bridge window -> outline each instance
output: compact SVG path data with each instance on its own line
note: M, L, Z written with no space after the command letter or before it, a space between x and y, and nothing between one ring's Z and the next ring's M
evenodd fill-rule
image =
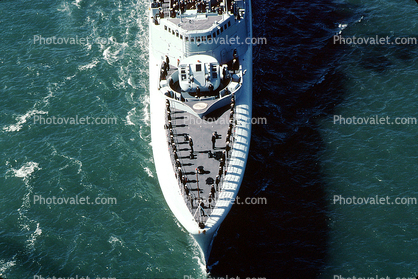
M187 35L185 38L186 42L188 42L189 41L189 37Z
M228 28L226 23L224 26L225 30Z
M167 30L167 26L165 24L164 29L165 30Z
M180 39L182 40L183 39L183 35L180 34Z
M221 27L220 31L223 32L223 27Z
M201 67L203 65L199 64L196 64L196 72L200 72L202 70Z
M200 37L197 37L196 40L197 43L200 43L201 39Z
M213 33L213 38L216 38L216 32Z
M231 21L228 22L228 27L232 26L231 25Z
M217 33L218 36L220 34L220 30L218 28Z
M194 42L194 37L191 37L191 42Z

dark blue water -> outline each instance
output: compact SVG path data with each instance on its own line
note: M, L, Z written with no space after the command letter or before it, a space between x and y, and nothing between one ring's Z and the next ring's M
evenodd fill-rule
M333 204L333 196L417 196L417 125L389 126L333 125L333 115L368 117L372 115L416 117L417 67L417 45L351 46L333 44L333 35L340 33L345 36L397 36L412 37L417 34L418 5L413 1L401 4L397 1L330 1L273 1L253 0L254 37L266 37L269 44L254 46L254 67L253 116L267 118L267 125L253 125L250 157L239 197L266 198L267 204L234 206L218 233L209 263L212 276L283 278L325 278L361 276L415 277L418 269L416 205L360 206ZM36 275L62 277L77 276L128 278L182 278L186 275L198 278L206 276L199 261L197 248L169 210L158 186L150 144L148 73L148 39L145 1L122 0L114 1L18 1L2 0L0 4L0 128L0 277L5 278L32 278ZM85 196L118 199L115 205L40 205L33 202L35 195L64 197ZM118 122L108 125L45 125L33 122L38 117L114 117ZM34 35L105 39L107 43L92 42L78 45L34 45Z
M250 157L243 185L240 191L241 196L267 197L268 205L235 206L221 229L213 253L213 258L219 257L219 264L214 268L214 272L238 274L245 276L264 276L268 278L314 278L320 274L326 263L328 233L327 220L328 210L324 184L320 170L320 153L324 147L316 119L332 112L334 106L340 103L344 94L340 81L342 74L337 72L338 60L338 51L329 43L337 28L337 22L346 17L344 13L345 7L328 1L253 1L254 36L268 38L268 45L254 47L254 117L267 117L269 125L253 125Z

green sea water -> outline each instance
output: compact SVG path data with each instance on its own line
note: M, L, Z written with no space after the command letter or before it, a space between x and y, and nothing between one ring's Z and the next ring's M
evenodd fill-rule
M151 147L148 87L148 36L145 1L1 1L0 6L1 41L0 46L1 130L0 195L0 275L5 278L35 278L32 276L77 276L131 278L178 277L183 273L197 276L201 271L195 246L177 223L166 205L159 188L153 163ZM75 205L36 203L35 197L73 198L77 197L114 198L117 204L79 204ZM64 122L87 117L99 120L99 124L61 124Z
M321 133L326 147L322 155L324 178L327 184L327 191L331 215L329 219L330 237L327 269L321 278L334 278L335 274L343 277L414 278L418 275L418 224L417 201L418 195L418 149L417 136L418 132L416 103L418 86L418 50L416 44L399 45L395 43L396 38L417 38L417 5L413 0L402 6L397 1L349 1L361 7L357 12L357 20L348 23L340 34L345 37L390 37L390 44L380 45L346 45L342 54L339 70L345 74L343 85L346 92L342 103L335 108L335 116L345 118L384 118L390 120L377 124L349 125L339 121L334 122L334 115L320 121ZM355 197L364 199L357 204L345 204L338 200L339 196L346 198ZM364 203L367 197L377 200L388 197L388 202L373 205Z

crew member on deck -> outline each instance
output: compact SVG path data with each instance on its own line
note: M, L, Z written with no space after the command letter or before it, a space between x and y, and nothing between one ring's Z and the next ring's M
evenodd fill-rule
M193 141L191 137L189 135L189 145L191 149L191 153L195 152L194 151L193 146Z
M170 68L169 61L170 61L168 56L166 54L165 56L165 60L167 69L169 72Z
M222 73L223 81L225 82L227 78L227 67L223 67Z
M214 199L215 197L215 195L216 191L214 185L212 185L211 188L211 194Z
M210 85L208 87L210 96L212 96L214 87L212 84L208 84Z
M215 146L216 140L218 136L217 132L215 131L212 135L211 142L212 140L212 149L215 149Z
M215 179L216 189L218 192L219 190L220 177L218 174Z
M198 85L196 88L196 97L199 98L200 98L200 88Z
M203 199L200 204L200 207L202 216L206 216L204 209L205 206L204 205Z

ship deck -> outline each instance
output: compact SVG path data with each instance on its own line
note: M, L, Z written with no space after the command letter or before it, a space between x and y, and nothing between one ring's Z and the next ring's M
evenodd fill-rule
M208 115L212 121L204 120L184 111L175 108L171 106L171 118L173 134L178 156L181 164L182 173L188 179L186 184L189 189L189 196L183 191L185 202L193 215L198 222L205 222L210 215L215 204L215 200L210 198L212 184L216 190L215 198L216 200L222 188L222 179L224 175L220 175L220 181L218 189L216 189L215 179L218 174L221 161L222 153L226 148L226 141L231 109L228 105ZM215 143L215 149L212 148L212 134L216 131L219 136ZM191 137L193 141L193 157L190 156L191 152L191 148L187 137ZM175 166L174 154L171 149L172 161ZM198 208L199 202L199 197L203 204L202 208ZM179 187L183 187L182 182L178 179ZM196 169L203 169L200 173L196 174ZM223 169L225 174L228 159ZM167 133L168 139L170 136L169 131Z

